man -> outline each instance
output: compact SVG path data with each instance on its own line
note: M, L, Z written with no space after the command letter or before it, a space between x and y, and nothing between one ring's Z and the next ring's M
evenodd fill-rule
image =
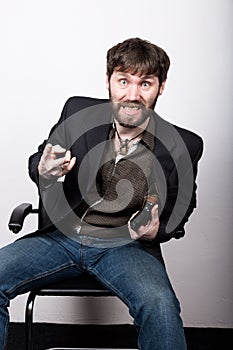
M160 118L153 110L158 97L164 90L170 62L164 50L149 42L138 38L131 38L113 47L107 52L107 70L106 85L109 92L109 101L79 97L70 98L65 104L60 120L51 131L49 137L29 159L29 174L39 188L41 213L39 230L0 250L1 267L0 334L2 334L0 349L4 349L6 328L8 320L7 309L9 300L17 295L42 286L50 282L79 275L85 272L95 275L105 286L122 299L128 307L138 331L138 347L144 350L181 350L186 349L186 345L179 304L171 285L165 269L160 247L160 243L184 236L184 226L196 205L196 187L197 163L201 156L203 147L201 138L190 131L174 126ZM143 208L149 208L146 213L138 218L138 214L144 212Z

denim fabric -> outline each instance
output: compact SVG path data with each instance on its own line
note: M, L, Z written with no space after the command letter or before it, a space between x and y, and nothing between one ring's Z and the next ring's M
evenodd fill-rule
M36 287L41 287L48 283L62 279L76 276L85 271L95 275L99 280L119 297L128 307L138 331L138 345L141 350L185 350L186 346L179 304L170 283L164 266L154 257L145 250L139 242L135 241L122 245L102 248L99 239L84 236L80 237L80 243L69 238L58 231L50 233L26 237L0 249L0 283L1 287L0 294L0 350L4 349L7 333L7 327L9 319L8 312L9 300Z

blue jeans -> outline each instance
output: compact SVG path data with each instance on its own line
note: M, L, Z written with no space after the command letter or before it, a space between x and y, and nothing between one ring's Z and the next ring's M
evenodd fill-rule
M133 241L124 245L104 248L94 244L88 245L89 238L84 236L80 237L80 243L69 238L58 231L54 231L48 234L30 235L0 249L0 350L3 350L6 342L8 321L9 321L8 312L9 300L36 287L41 287L48 283L64 278L74 277L86 271L96 276L101 282L121 299L128 307L138 331L138 344L140 350L186 350L186 345L179 304L170 283L164 266L154 257L147 252L139 242Z

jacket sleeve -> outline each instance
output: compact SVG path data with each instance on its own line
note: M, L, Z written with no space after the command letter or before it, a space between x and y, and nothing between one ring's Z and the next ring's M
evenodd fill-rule
M163 242L167 241L172 238L176 238L177 239L182 238L185 234L185 225L188 221L190 216L193 212L197 205L197 185L196 181L198 169L198 163L202 155L203 151L203 143L202 139L198 136L198 146L196 149L195 155L192 155L192 167L188 169L186 175L184 176L188 178L191 174L193 180L192 185L191 192L192 190L190 201L186 211L179 223L171 232L167 232L167 224L168 220L164 221L161 225L158 233L157 238L159 242ZM182 201L182 199L186 197L185 186L184 187L184 192L179 200ZM173 210L179 210L174 208L176 207L172 207ZM179 202L177 207L179 208ZM194 153L194 150L191 151ZM182 208L182 202L181 205ZM169 201L169 196L168 199Z
M195 135L195 142L190 144L189 148L189 152L191 161L190 165L184 172L182 179L188 178L192 178L192 184L187 187L183 186L183 192L179 197L177 196L178 190L178 186L182 186L179 182L174 188L172 187L167 189L167 195L165 205L160 217L160 225L159 230L156 237L153 241L149 242L142 242L149 247L158 243L162 243L168 241L172 238L179 239L185 235L185 230L184 226L188 221L190 216L196 207L197 205L197 186L196 181L198 169L198 163L202 155L203 151L203 141L199 136ZM182 214L174 228L174 224L172 230L168 230L168 224L172 214L175 222L179 216L181 210ZM187 196L190 198L187 206ZM180 162L182 162L182 158L181 156ZM185 206L186 210L183 209Z

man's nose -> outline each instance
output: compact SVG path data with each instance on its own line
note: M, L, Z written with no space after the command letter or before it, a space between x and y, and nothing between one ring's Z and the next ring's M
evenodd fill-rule
M131 84L128 88L127 95L127 99L130 101L139 101L140 99L140 95L138 87L136 84Z

